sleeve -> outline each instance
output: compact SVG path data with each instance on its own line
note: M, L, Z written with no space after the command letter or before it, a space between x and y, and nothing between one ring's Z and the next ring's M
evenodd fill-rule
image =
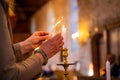
M0 5L0 80L29 80L33 78L35 76L41 72L41 65L42 67L40 59L35 55L33 55L24 61L20 63L16 63L16 59L15 54L13 48L11 39L8 27L6 16L2 6L1 7L1 2Z
M22 60L22 56L20 48L20 45L17 43L13 45L14 52L16 59L17 63L18 62Z
M20 77L19 80L28 80L32 79L42 71L42 67L40 66L42 66L39 58L35 55L32 56L26 60L21 63L16 64L16 65L19 70L19 74L20 72L19 77Z

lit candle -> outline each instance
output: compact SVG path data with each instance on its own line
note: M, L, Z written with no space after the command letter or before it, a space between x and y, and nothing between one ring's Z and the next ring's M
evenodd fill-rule
M64 43L63 48L67 48L66 39L66 29L64 25L62 25L62 34Z
M110 69L110 63L107 59L106 66L106 77L107 79L105 80L111 80L111 76Z

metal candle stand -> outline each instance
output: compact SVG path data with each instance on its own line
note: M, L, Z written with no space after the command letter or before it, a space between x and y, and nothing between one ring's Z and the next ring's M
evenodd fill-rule
M74 63L68 63L67 59L68 55L68 49L67 48L63 48L62 51L63 62L65 63L61 64L57 64L58 65L62 66L61 65L64 67L65 72L64 73L64 78L65 76L64 80L69 80L68 75L67 68L68 70L69 65L74 65Z

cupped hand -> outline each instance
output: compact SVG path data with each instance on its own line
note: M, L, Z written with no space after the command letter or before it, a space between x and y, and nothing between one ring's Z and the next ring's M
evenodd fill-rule
M44 49L45 54L46 53L48 57L49 58L53 56L62 49L63 43L64 45L63 38L61 35L61 33L59 33L57 34L51 38L42 43L40 47L43 51Z
M43 41L44 41L50 38L51 37L49 33L44 31L38 31L34 33L29 37L29 38L24 41L28 43L31 45L33 49L41 45Z
M33 50L41 45L43 41L44 41L50 38L51 36L48 32L44 31L38 31L34 33L28 38L26 40L19 43L20 45L22 54L24 54Z

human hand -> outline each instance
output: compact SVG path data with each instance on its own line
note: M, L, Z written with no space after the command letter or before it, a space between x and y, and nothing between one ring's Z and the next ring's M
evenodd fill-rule
M34 33L27 39L26 40L25 42L29 43L32 47L34 49L42 44L42 42L51 37L51 36L48 32L42 31L38 31Z
M22 42L20 42L21 50L22 54L26 53L27 52L31 51L42 44L42 42L50 38L51 36L48 32L44 31L38 31L34 33L28 38L24 41Z
M51 38L42 43L40 47L47 55L49 59L50 58L55 55L55 54L61 50L64 43L63 40L63 36L62 38L61 33L59 33L57 34Z

